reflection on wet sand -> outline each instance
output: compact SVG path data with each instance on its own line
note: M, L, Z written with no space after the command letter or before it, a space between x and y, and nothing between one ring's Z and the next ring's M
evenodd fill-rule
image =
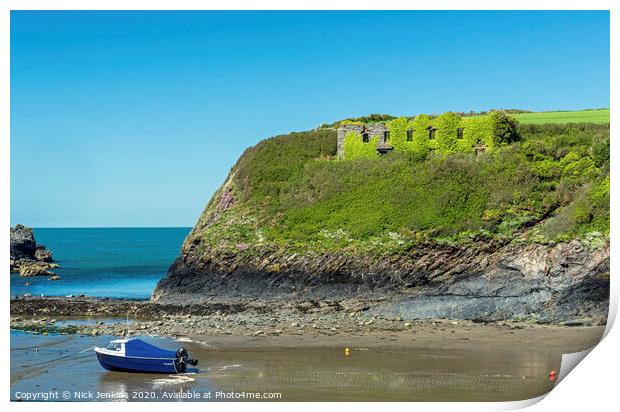
M131 373L105 371L100 375L97 386L97 392L110 394L110 400L121 401L161 401L163 393L185 392L198 390L203 391L213 391L205 377L200 377L200 389L197 390L198 376L201 372L197 369L193 369L183 374L173 375L166 375Z
M517 400L536 397L552 389L554 383L548 379L549 370L559 370L561 358L559 353L549 351L517 350L504 350L500 347L481 350L449 350L425 347L413 348L376 348L352 347L348 356L340 347L288 348L217 349L196 343L183 343L200 361L199 367L181 375L110 372L102 369L91 351L71 357L85 348L106 343L110 337L50 336L12 334L11 371L11 398L18 391L46 391L50 390L78 392L90 391L105 396L104 401L147 401L176 400L170 394L199 392L203 393L242 392L260 393L271 392L281 393L281 401L329 401L391 400L396 401ZM170 347L178 346L178 342L158 338L157 343ZM213 395L209 400L223 400Z
M547 371L560 366L560 357L550 354L536 354L524 352L468 353L444 353L440 351L388 350L353 350L350 356L344 356L339 349L290 350L260 351L231 353L222 351L211 354L212 358L210 377L213 382L225 390L262 392L269 391L281 392L284 400L333 400L338 401L375 400L408 400L412 401L457 400L515 400L535 397L552 389L553 383L546 378ZM241 363L241 367L225 369L221 366L236 361Z

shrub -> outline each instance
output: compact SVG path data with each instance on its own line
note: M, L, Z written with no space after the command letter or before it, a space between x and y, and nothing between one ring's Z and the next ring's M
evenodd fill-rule
M321 125L320 128L335 128L345 124L357 124L361 125L370 123L385 122L395 119L397 117L387 114L370 114L370 115L353 118L349 118L334 122L335 123Z
M592 146L591 154L594 162L596 166L602 169L609 170L610 148L610 142L609 135L605 136L607 137L597 138Z
M337 147L337 138L334 130L322 130L299 133L293 133L264 140L245 151L238 161L234 168L236 183L244 200L252 200L257 201L268 196L277 197L286 183L302 172L303 166L307 161L323 156L335 156Z
M566 206L558 210L556 214L547 221L542 227L543 234L553 239L564 239L576 236L584 235L591 232L597 232L609 235L609 175L592 184L588 183L578 189L573 201Z
M285 244L289 247L362 248L369 251L388 248L403 250L416 242L439 241L445 242L464 241L480 235L510 238L518 231L534 225L547 239L586 236L591 232L609 234L609 128L598 125L549 125L518 127L520 141L512 144L500 141L493 149L477 157L472 152L440 153L449 149L439 131L454 127L455 116L446 114L434 119L424 114L413 119L401 118L389 121L392 145L405 148L385 156L377 156L375 148L377 142L362 143L359 133L345 136L348 153L358 153L357 158L345 161L325 161L336 154L336 134L334 130L322 130L292 134L268 139L247 150L233 169L235 196L238 200L207 233L215 242L230 243L233 251L237 243ZM476 136L476 128L489 127L488 121L474 117L461 120L475 126L463 140ZM439 126L437 138L429 142L427 128L432 122ZM406 142L406 129L415 129L413 142ZM435 147L440 155L428 155L428 147Z
M518 127L518 121L513 117L507 115L505 111L491 111L488 115L493 124L493 133L494 145L510 144L519 140Z

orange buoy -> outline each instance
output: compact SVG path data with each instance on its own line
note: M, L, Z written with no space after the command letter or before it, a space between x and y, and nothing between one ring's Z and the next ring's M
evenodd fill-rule
M555 381L556 377L556 373L553 369L549 374L549 378L551 381Z

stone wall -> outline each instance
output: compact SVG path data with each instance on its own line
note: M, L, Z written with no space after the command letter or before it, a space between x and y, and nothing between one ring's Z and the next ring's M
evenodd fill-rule
M384 123L373 123L365 125L352 124L348 124L338 127L337 132L338 145L337 148L337 154L340 159L344 158L344 142L346 134L352 132L360 134L360 139L362 139L362 133L368 133L370 138L377 136L379 143L383 143L384 133L389 130Z

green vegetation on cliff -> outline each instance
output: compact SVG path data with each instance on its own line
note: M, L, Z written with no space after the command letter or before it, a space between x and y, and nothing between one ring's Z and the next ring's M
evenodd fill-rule
M464 243L481 238L512 238L518 235L527 241L546 242L580 237L594 241L609 234L609 124L560 124L554 125L519 125L520 141L480 155L457 153L445 156L404 152L347 161L336 160L336 132L331 129L321 129L268 139L247 150L235 165L227 182L213 198L197 227L204 227L204 243L217 249L230 248L238 252L251 251L253 246L276 247L283 245L294 248L323 250L349 248L361 251L397 251L425 242L453 242Z

